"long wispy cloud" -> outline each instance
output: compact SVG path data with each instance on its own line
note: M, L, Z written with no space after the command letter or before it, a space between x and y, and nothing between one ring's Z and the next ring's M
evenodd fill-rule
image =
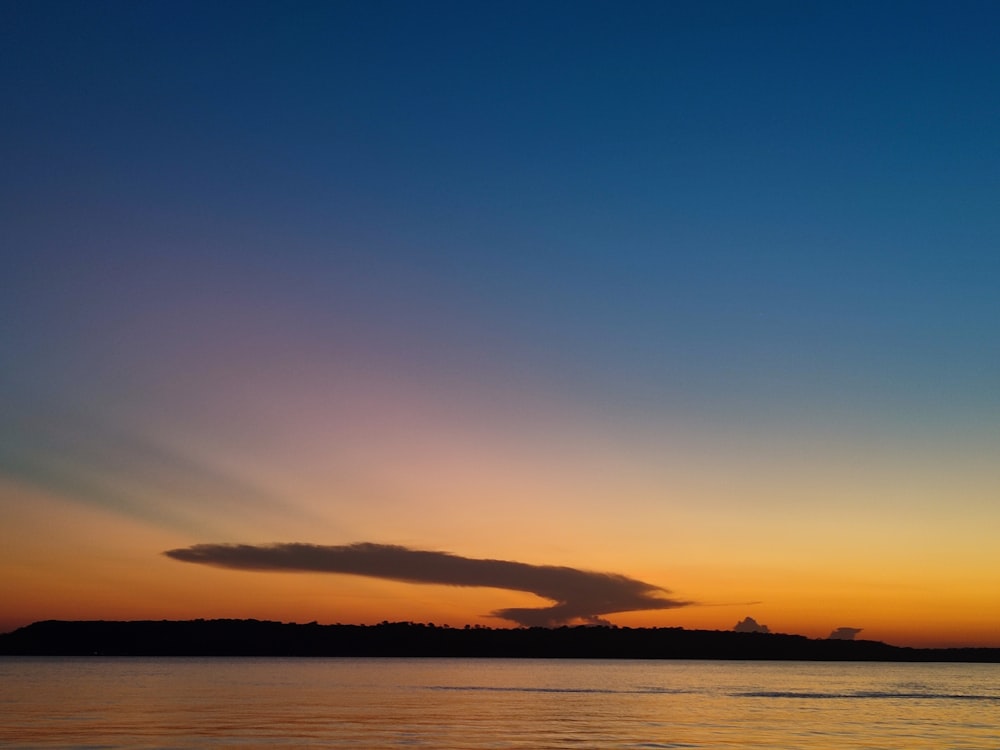
M498 609L489 614L527 626L552 626L574 621L601 622L600 616L617 612L670 609L694 603L667 597L670 592L663 588L619 574L589 571L568 567L529 564L511 561L469 558L438 551L416 550L401 546L364 543L336 546L295 543L266 545L224 544L202 544L166 551L165 555L176 560L242 570L323 572L364 576L414 583L496 588L532 593L556 603L547 607Z

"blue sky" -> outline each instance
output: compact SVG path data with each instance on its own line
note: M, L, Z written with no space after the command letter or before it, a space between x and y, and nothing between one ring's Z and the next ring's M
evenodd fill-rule
M9 227L18 243L13 259L22 293L59 292L43 269L65 267L68 302L114 308L114 300L90 300L82 286L88 272L114 280L144 255L172 254L176 267L253 279L280 270L305 307L338 305L383 331L417 319L458 338L477 338L479 331L566 358L550 366L612 371L608 377L658 381L679 369L696 380L733 368L750 382L783 369L823 383L814 368L841 382L852 362L888 373L902 389L927 376L979 388L971 371L996 363L984 344L995 323L995 219L997 86L989 5L882 4L828 7L793 4L552 4L494 7L340 4L179 6L94 4L10 5L6 64Z

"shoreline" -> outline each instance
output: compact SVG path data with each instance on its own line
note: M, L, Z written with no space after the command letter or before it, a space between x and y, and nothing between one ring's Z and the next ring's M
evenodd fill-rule
M895 646L878 641L821 639L778 633L747 633L676 628L632 628L609 626L572 626L505 629L477 627L456 628L409 622L384 622L377 625L303 624L247 619L188 620L92 621L39 621L0 636L0 655L47 656L242 656L480 658L740 660L777 661L945 662L1000 663L1000 647L918 648Z

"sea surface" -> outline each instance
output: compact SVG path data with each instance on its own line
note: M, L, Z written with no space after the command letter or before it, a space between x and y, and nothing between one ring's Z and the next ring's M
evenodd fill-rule
M884 748L1000 748L1000 664L874 663L344 658L248 658L0 657L0 746L8 748L166 748L283 747L480 749L485 748Z

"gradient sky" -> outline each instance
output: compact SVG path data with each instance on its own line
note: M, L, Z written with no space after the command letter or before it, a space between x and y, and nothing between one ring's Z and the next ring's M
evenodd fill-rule
M459 556L621 574L693 605L605 616L616 624L729 629L747 615L777 631L824 637L837 627L863 628L860 636L905 645L1000 644L1000 6L992 2L352 2L310 3L54 2L9 0L0 5L0 519L0 632L38 619L231 617L330 622L404 620L509 626L490 612L553 604L528 590L413 582L326 572L250 571L186 564L161 553L202 544L392 545Z

